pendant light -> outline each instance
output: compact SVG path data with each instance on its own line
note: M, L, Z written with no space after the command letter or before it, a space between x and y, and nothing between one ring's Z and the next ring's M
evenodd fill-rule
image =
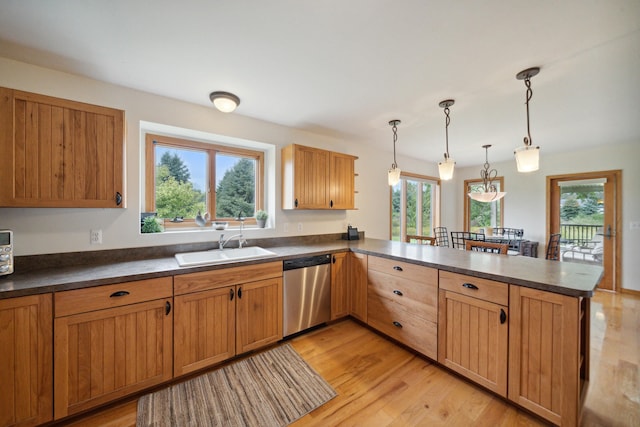
M499 200L505 196L507 192L498 192L496 186L493 182L497 175L496 169L491 169L488 160L488 149L492 145L484 145L481 147L485 148L486 158L484 165L484 169L480 171L483 182L483 192L471 192L467 194L470 198L479 202L484 202L486 203Z
M390 169L388 171L388 183L390 186L394 186L400 181L400 177L401 171L397 166L396 159L396 152L397 130L397 126L402 122L398 119L389 121L389 125L393 126L392 127L393 135L393 156L394 154L393 162Z
M524 80L526 88L526 103L527 125L527 136L524 137L524 146L517 148L514 152L516 160L518 172L531 172L539 170L539 156L540 146L532 146L532 141L530 132L529 117L529 102L532 96L531 82L530 79L539 73L540 69L539 67L534 67L522 71L515 76L519 80Z
M240 101L239 97L231 93L222 91L217 91L210 93L210 100L219 111L227 113L233 112L237 107L239 105Z
M439 175L441 180L451 180L453 176L455 164L454 160L450 158L449 154L448 145L448 129L450 122L450 118L449 114L450 112L449 107L453 105L455 101L451 99L445 100L439 103L439 107L444 108L445 118L445 125L446 147L446 151L444 154L444 161L438 163Z

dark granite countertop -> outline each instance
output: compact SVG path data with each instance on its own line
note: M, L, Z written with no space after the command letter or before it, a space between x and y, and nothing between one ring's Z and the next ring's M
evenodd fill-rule
M443 248L366 238L358 241L333 240L321 242L307 241L296 243L287 242L280 246L261 245L276 253L275 257L255 260L194 267L179 267L174 257L166 255L128 261L115 256L113 261L85 263L84 265L52 266L40 269L19 269L11 275L0 276L0 299L110 284L218 269L234 266L286 260L297 257L349 250L474 276L572 296L590 297L603 276L603 268L595 266L548 261L541 259L519 256L501 256Z

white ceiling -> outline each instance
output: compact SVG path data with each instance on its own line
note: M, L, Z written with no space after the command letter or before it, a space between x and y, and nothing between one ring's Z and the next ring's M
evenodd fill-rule
M540 65L541 73L532 79L533 98L530 103L532 140L546 153L573 150L583 146L629 142L640 143L640 0L467 0L445 1L407 0L252 0L182 0L2 0L0 7L0 56L77 74L210 107L209 92L219 90L234 92L243 100L235 114L369 143L389 152L392 148L391 118L403 120L398 129L398 153L435 162L441 160L445 145L444 114L438 102L453 97L449 135L450 153L460 167L484 163L483 144L494 144L489 153L490 162L510 159L526 134L525 85L514 76L523 69Z

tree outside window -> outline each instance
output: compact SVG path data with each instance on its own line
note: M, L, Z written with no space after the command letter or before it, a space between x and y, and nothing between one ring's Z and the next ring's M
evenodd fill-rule
M433 178L402 174L400 182L391 188L391 240L404 241L407 235L418 235L431 236L436 223L439 200L439 181Z

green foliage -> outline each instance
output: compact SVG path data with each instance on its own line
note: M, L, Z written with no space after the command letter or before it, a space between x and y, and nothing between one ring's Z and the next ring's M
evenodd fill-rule
M154 233L161 232L162 228L156 217L150 216L144 218L141 230L142 233Z
M570 220L578 216L581 209L580 204L577 199L574 195L569 195L564 202L561 208L560 216L562 220Z
M255 170L254 163L247 159L240 159L233 167L226 171L224 176L218 185L216 192L216 218L230 218L237 217L240 213L244 216L251 216L255 210Z
M256 219L259 220L265 220L268 218L268 214L266 211L262 210L258 210L256 213Z
M198 211L205 211L205 195L201 191L194 189L192 183L188 182L179 182L173 176L169 176L166 180L156 186L156 209L159 217L164 218L173 218L177 217L194 218Z
M182 183L188 182L190 178L190 173L188 167L184 164L183 160L179 157L177 153L172 154L169 152L165 152L162 156L160 160L159 166L167 166L169 176L173 177L177 182ZM165 177L164 180L168 179L168 177Z

